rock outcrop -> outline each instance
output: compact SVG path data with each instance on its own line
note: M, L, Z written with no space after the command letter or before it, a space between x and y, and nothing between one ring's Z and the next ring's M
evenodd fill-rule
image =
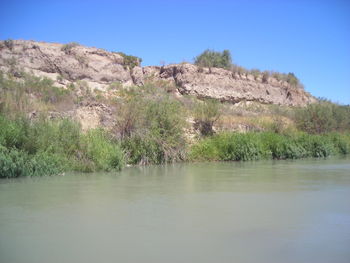
M162 67L144 67L144 78L152 78L158 80L167 80L174 83L181 94L187 94L194 95L200 98L212 98L224 101L235 103L242 101L255 101L266 104L275 104L295 106L302 106L316 101L312 96L301 88L295 87L284 81L279 81L273 78L269 78L264 82L261 76L256 78L252 75L248 74L242 74L234 73L228 70L217 68L200 68L194 65L187 63L177 64Z
M149 81L167 81L175 86L180 94L187 94L194 95L200 98L211 98L234 103L242 101L256 101L261 103L297 106L302 106L314 102L315 98L301 88L295 87L285 82L270 78L264 81L261 76L256 78L252 75L234 73L228 70L216 68L203 68L187 63L169 65L162 67L153 66L143 67L137 66L131 69L126 65L123 57L116 53L94 48L71 44L64 45L60 44L30 41L15 40L13 41L0 41L0 69L5 72L17 69L39 76L53 79L58 86L66 87L71 83L84 80L91 89L105 90L113 83L117 83L121 86L142 85Z

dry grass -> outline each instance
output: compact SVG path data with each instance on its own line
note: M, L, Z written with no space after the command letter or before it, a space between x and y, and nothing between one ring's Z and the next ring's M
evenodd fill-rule
M222 115L218 121L217 125L215 127L217 131L237 131L241 132L258 131L273 131L278 133L282 133L287 130L291 131L292 130L296 130L295 123L291 119L284 116L279 115L265 114L259 115Z

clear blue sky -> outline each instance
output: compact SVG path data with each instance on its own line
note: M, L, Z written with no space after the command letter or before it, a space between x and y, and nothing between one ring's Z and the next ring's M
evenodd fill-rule
M193 58L207 48L218 50L230 49L234 62L248 68L258 68L262 70L274 70L284 72L294 72L301 80L309 92L318 97L324 97L345 104L350 104L350 0L308 1L281 1L252 1L208 1L172 0L152 1L91 1L87 0L83 1L35 1L1 0L0 5L0 39L21 39L64 43L75 41L85 45L98 47L113 51L121 51L142 57L144 65L159 65L162 60L166 63L187 61L192 62Z

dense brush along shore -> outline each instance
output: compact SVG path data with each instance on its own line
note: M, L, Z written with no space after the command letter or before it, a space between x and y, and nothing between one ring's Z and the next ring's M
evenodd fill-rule
M265 159L294 159L308 157L327 157L333 155L346 154L350 153L350 134L335 132L320 134L310 134L303 132L278 133L269 131L265 132L248 132L244 133L230 132L224 132L200 138L190 144L186 142L181 130L173 129L172 121L177 121L176 116L150 120L152 124L148 131L143 135L133 135L122 138L115 138L112 133L101 129L93 129L83 133L79 124L71 120L50 120L43 118L35 121L31 121L23 117L11 119L1 115L0 120L0 178L13 177L62 174L67 171L81 171L85 172L100 171L113 171L122 169L127 164L156 164L180 161L243 161ZM164 114L163 110L158 109L154 114Z

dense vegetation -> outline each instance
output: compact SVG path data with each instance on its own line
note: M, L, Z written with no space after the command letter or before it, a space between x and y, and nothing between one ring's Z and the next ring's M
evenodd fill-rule
M312 157L325 157L337 154L348 154L350 150L350 107L321 100L304 108L288 108L272 105L268 111L270 115L268 123L259 122L263 113L260 109L248 109L253 113L251 123L253 132L240 133L226 132L219 129L221 119L232 123L233 119L242 118L246 124L250 119L241 112L232 112L230 106L208 99L200 100L185 96L178 99L171 94L173 88L166 83L146 83L143 87L111 88L117 96L106 98L98 92L92 92L84 82L77 81L66 89L55 87L52 80L34 77L17 70L14 63L13 70L6 76L0 73L0 177L13 177L58 174L68 171L118 171L126 164L157 164L180 161L196 161L207 160L240 161L264 159L280 159ZM68 105L77 107L84 100L100 100L116 108L115 126L110 130L96 129L83 132L79 124L65 117L49 118L49 110L58 111L62 108L67 109ZM186 119L193 118L193 128L197 133L190 143L186 134L191 128ZM27 115L33 110L38 112L33 119ZM15 80L20 75L21 81ZM285 123L286 118L290 123Z
M195 64L202 67L210 67L208 68L215 67L229 69L232 65L232 60L231 55L229 50L224 50L223 52L219 52L211 50L205 50L204 52L195 58Z
M283 135L270 132L263 132L257 133L252 132L244 134L238 133L223 133L201 140L199 143L192 146L189 159L193 160L228 161L241 161L265 159L294 159L308 157L327 157L333 154L348 154L350 151L350 136L337 133L332 133L324 135L311 135L306 133L288 134Z
M72 89L79 89L79 93L84 90L84 97L94 100L98 96L86 91L84 83L79 83L66 90L55 87L50 80L23 75L23 81L19 82L0 75L0 177L14 177L26 175L31 176L35 175L56 174L66 171L100 171L120 170L125 163L136 164L164 163L184 160L186 145L183 130L185 126L185 113L181 103L168 94L166 90L159 89L152 86L138 87L122 90L116 99L108 102L116 105L119 111L114 129L108 132L102 129L97 129L83 132L78 124L72 120L59 117L55 119L48 118L46 109L56 109L59 101L66 103L74 98L76 105L81 102ZM41 114L33 119L27 117L28 112L40 106Z
M107 133L103 130L99 129L91 130L86 133L82 133L79 125L73 121L65 119L61 120L50 120L43 118L33 122L24 117L18 117L12 120L0 114L0 177L9 177L57 174L69 170L90 172L102 170L106 171L113 170L120 170L124 164L123 157L119 142L115 140Z
M317 103L311 104L304 108L297 110L295 116L296 124L299 129L309 133L317 134L337 131L340 132L345 132L350 130L350 106L338 105L329 101L325 100L321 100Z
M185 138L183 133L183 129L185 125L184 110L179 102L165 92L151 86L146 85L143 89L138 87L122 93L122 101L118 102L120 115L117 121L116 131L120 136L122 142L122 146L128 158L129 163L134 164L145 164L154 163L158 164L168 162L172 162L180 160L184 160L185 144Z

